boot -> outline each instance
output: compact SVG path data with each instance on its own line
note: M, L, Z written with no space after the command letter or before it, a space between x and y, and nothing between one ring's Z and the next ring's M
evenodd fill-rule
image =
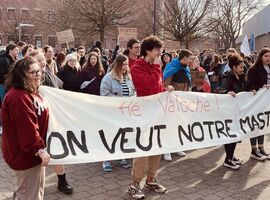
M72 185L71 187L66 180L65 175L67 174L62 174L64 175L57 175L58 177L58 189L64 193L67 194L71 194L73 191Z

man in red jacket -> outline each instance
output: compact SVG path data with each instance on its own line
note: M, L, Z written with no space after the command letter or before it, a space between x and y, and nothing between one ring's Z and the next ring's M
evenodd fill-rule
M138 59L131 68L131 72L132 78L135 88L137 92L137 96L145 96L152 95L166 91L166 88L164 88L161 68L160 63L160 59L162 43L158 37L154 36L150 36L145 38L141 46L141 52L142 58ZM161 155L156 155L154 156L135 158L133 162L132 178L132 182L129 187L128 190L134 199L143 199L145 196L141 190L139 184L144 176L146 171L147 175L147 179L144 188L151 190L158 193L165 193L166 188L158 183L155 178L154 178L159 167ZM173 90L173 86L167 86L167 90L171 91Z

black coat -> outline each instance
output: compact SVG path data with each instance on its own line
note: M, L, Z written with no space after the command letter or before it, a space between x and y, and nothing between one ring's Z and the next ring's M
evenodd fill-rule
M235 91L233 92L238 93L244 91L245 91L246 87L246 83L244 75L240 76L239 75L239 79L237 79L234 73L230 70L230 71L225 72L222 79L221 86L224 90L224 93L228 93L230 91Z
M92 70L87 69L87 70L82 71L78 74L78 78L79 90L80 91L84 93L92 94L96 95L100 95L100 89L101 81L104 75L99 75L94 69ZM91 82L86 88L82 89L80 88L81 84L85 81L91 81Z
M255 67L251 67L248 71L247 76L247 89L248 91L255 90L257 91L258 90L264 86L266 83L267 85L267 72L263 66L259 66Z
M8 72L10 68L10 67L14 62L13 58L11 56L7 55L2 55L4 56L0 57L0 84L3 84L4 82L5 76Z
M60 70L57 74L57 77L62 80L63 84L63 89L65 90L74 91L78 91L79 88L77 80L78 71L75 67L73 70L71 67L66 66Z

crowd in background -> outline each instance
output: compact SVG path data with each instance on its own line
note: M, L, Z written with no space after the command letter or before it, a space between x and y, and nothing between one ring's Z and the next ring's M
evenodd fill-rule
M15 170L26 170L41 163L45 165L50 161L46 151L46 130L42 132L42 136L35 148L31 148L31 155L34 160L30 166L24 164L20 169L5 153L10 151L16 154L15 150L10 150L8 143L9 139L5 132L11 131L6 125L11 126L19 122L13 122L9 117L9 112L15 112L13 116L19 120L24 116L14 115L18 112L9 109L9 104L19 109L18 105L11 99L17 95L21 97L24 106L28 105L25 112L28 116L31 109L32 117L40 119L36 114L34 109L28 103L37 99L42 102L42 97L36 95L39 84L66 90L94 95L118 97L145 96L159 93L168 90L188 91L209 93L230 94L233 98L241 91L252 91L256 96L256 91L264 87L270 88L270 50L267 46L259 52L255 52L251 55L245 55L232 48L227 49L224 54L219 54L208 48L203 51L182 49L171 51L162 48L162 42L155 36L146 37L142 42L136 39L129 40L126 48L121 48L117 45L113 50L104 49L98 40L90 50L82 46L76 48L64 49L56 52L51 46L45 46L41 49L35 49L33 45L22 42L8 45L6 51L0 52L0 95L2 106L3 128L3 152L6 162ZM145 187L159 193L163 193L167 190L154 179L160 161L160 156L154 156L147 158L136 158L133 162L133 181L129 187L129 191L134 199L139 199L145 197L139 186L144 174L146 163L148 163L147 179ZM251 139L251 158L262 161L270 159L270 155L264 151L264 135ZM237 143L225 144L226 157L223 166L233 169L239 169L243 161L235 156L234 152ZM58 176L58 189L68 194L72 193L73 189L66 180L64 166L53 166ZM25 124L29 123L33 129L43 123L47 123L48 114L44 113L42 120L34 124L29 116L30 122L26 120ZM112 166L110 161L103 161L102 167L105 172L112 172ZM117 165L130 169L131 165L127 159L117 161ZM30 175L44 173L39 166L35 172L31 171ZM16 177L22 180L22 176L29 176L29 172L21 174L17 172ZM171 154L165 154L164 159L168 161L172 160ZM180 156L185 156L185 152L174 152ZM26 141L24 148L30 148ZM26 140L20 137L17 142ZM41 134L38 130L32 134ZM34 89L28 86L34 84ZM21 157L28 157L24 153ZM21 194L18 189L16 195ZM41 189L36 189L42 191L42 184L40 184ZM26 93L19 91L24 89ZM32 84L28 83L31 78ZM44 181L41 177L40 182ZM17 102L21 100L16 98Z

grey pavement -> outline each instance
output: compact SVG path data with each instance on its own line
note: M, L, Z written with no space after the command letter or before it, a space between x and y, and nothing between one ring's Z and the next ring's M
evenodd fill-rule
M250 150L249 140L246 140L236 146L236 155L244 160L244 162L240 170L234 171L226 168L222 166L224 158L224 146L188 151L186 157L182 158L173 154L173 162L162 161L157 177L158 181L167 186L167 193L162 195L151 192L145 192L147 200L238 200L270 200L270 161L260 162L250 159L249 160ZM131 198L127 192L127 187L130 182L130 175L131 169L124 169L113 163L113 172L109 173L103 172L101 167L101 163L88 163L90 164L68 165L66 167L68 182L74 187L74 192L71 196L60 193L57 189L57 178L51 166L47 167L46 174L45 200L54 200L58 199L69 200L129 200ZM14 187L14 175L11 169L7 166L2 157L2 152L0 152L0 200L10 199L13 193ZM270 152L270 137L267 136L265 142L265 149Z

